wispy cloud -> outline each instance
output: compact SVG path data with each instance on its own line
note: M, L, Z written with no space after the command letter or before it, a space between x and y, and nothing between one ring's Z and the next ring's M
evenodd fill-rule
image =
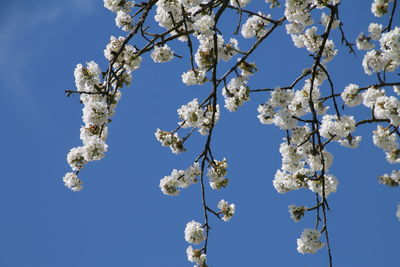
M62 19L66 19L69 14L73 13L75 18L92 12L96 6L97 0L50 1L46 0L39 0L26 3L25 1L10 1L5 7L8 12L1 12L0 35L0 41L2 48L0 51L0 89L2 94L5 94L10 101L15 102L15 108L22 108L33 115L42 116L43 114L36 113L44 113L34 94L34 89L25 78L25 74L35 68L33 60L34 56L29 48L29 44L33 41L28 38L36 31L50 23L55 23Z
M76 7L82 10L83 11L87 12L91 12L99 5L99 1L100 3L103 1L99 0L76 0L72 2L74 7Z

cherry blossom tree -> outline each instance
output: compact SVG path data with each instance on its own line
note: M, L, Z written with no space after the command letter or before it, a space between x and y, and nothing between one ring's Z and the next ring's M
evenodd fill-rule
M315 215L315 224L304 229L297 241L298 253L315 253L322 248L327 250L329 266L333 266L327 211L332 208L327 197L337 191L339 181L330 171L334 156L327 150L333 142L349 148L357 148L363 137L356 135L356 130L366 124L374 124L373 143L383 150L389 163L400 163L400 149L398 144L400 120L400 82L398 74L400 63L400 26L396 24L397 0L374 0L368 3L374 16L387 18L385 25L372 22L366 27L368 34L361 33L354 42L346 36L346 22L340 18L341 0L266 0L252 8L251 0L150 0L138 3L126 0L104 0L104 7L115 13L115 23L126 35L118 37L111 36L103 52L109 66L102 67L93 61L77 65L74 71L76 90L66 90L68 96L78 94L83 105L83 125L80 130L80 138L83 144L70 150L66 158L72 170L64 175L63 181L68 188L74 191L81 191L83 182L78 176L88 162L101 160L108 149L107 141L109 124L121 97L121 89L131 85L133 72L140 68L142 58L148 54L155 63L163 63L179 58L186 59L188 68L179 74L184 86L199 86L210 92L203 100L195 96L192 101L181 106L178 110L178 126L167 129L156 129L155 136L162 146L170 148L172 153L177 154L186 152L185 145L193 135L202 135L204 141L184 170L174 169L160 180L159 186L162 193L171 196L178 196L182 190L191 186L200 186L203 222L188 221L184 231L184 239L190 244L186 250L188 260L198 266L208 266L208 244L212 218L226 222L235 216L235 204L222 199L213 207L206 198L209 190L217 190L223 196L223 188L229 186L227 158L215 158L213 146L215 126L222 119L220 109L225 108L233 113L249 101L252 94L266 94L266 101L258 106L258 118L261 124L275 125L281 130L284 140L279 149L283 163L277 170L272 182L277 192L281 194L300 189L308 189L316 198L313 206L290 205L288 209L291 218L298 223L307 212ZM257 61L250 60L252 55L274 35L279 28L285 28L287 34L291 36L294 46L311 56L311 65L299 67L299 72L283 86L266 83L259 88L250 88L248 82L258 70ZM375 77L375 84L366 84L361 81L352 81L344 88L337 88L329 70L329 62L334 60L339 50L348 52L362 57L362 67L366 75ZM394 170L389 174L382 174L378 182L388 186L400 186L400 170ZM364 106L364 115L357 118L344 112L356 106ZM224 25L227 17L234 18L234 24ZM181 51L178 44L184 44L186 51ZM396 215L400 220L400 205ZM160 26L155 29L153 19ZM333 38L335 31L340 38Z

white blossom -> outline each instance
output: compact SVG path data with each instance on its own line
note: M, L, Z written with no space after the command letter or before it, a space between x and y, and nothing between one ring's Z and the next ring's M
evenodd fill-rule
M292 90L287 89L283 89L279 87L276 87L271 93L271 97L269 101L270 104L274 107L280 107L282 108L287 107L294 97L294 92L293 94Z
M393 187L398 186L400 185L400 171L398 170L393 170L391 174L385 174L379 177L379 182L382 184Z
M372 40L378 40L380 39L383 27L381 24L375 23L370 23L369 27L368 28L369 33L370 31L370 36Z
M295 46L300 48L305 47L308 51L312 53L316 53L318 52L323 40L321 36L316 33L317 29L315 26L313 26L305 31L305 33L300 35L292 35L292 38L294 42ZM337 50L335 48L333 41L328 39L325 43L325 46L322 55L324 57L323 62L328 62L337 54Z
M224 97L225 101L225 108L232 112L237 110L239 106L243 105L243 103L249 100L249 89L247 85L247 78L243 76L239 76L232 79L231 80L227 86L228 87L224 87L222 93Z
M286 30L288 34L298 34L304 31L305 27L312 25L314 23L312 19L308 9L308 5L311 4L311 0L298 1L296 0L287 0L285 3L285 16L290 23L286 25Z
M277 126L282 130L288 130L292 129L297 126L297 121L290 112L287 108L281 108L283 109L279 109L277 113L276 111L274 118L273 119L273 123Z
M215 113L213 106L209 105L203 108L199 104L197 99L194 99L186 105L182 105L177 111L179 116L184 122L180 122L183 128L193 127L198 129L199 133L203 135L207 135L209 130L212 126L218 122L220 113L218 104L216 107Z
M273 181L273 185L279 194L280 193L284 193L302 188L304 185L304 178L306 177L299 173L298 174L291 174L285 171L277 170L275 177Z
M189 243L198 245L199 244L205 240L204 230L200 223L197 222L193 220L189 222L188 222L185 228L185 232L184 230L185 236L185 240Z
M307 183L308 187L312 192L317 193L322 197L323 197L323 192L325 192L325 198L326 196L327 198L330 193L336 192L337 189L338 181L334 176L329 174L325 174L323 177L324 181L323 182L322 178L315 180L308 180Z
M188 260L189 261L200 265L205 263L206 259L206 254L202 253L201 250L197 249L193 249L192 246L189 246L186 251Z
M264 104L258 106L257 110L259 113L259 115L257 116L262 124L273 124L273 119L276 113L272 105L268 103L264 103Z
M297 146L293 145L289 145L289 144L285 142L283 143L282 143L279 150L282 156L282 170L291 172L295 172L300 169L304 168L304 162L301 162L301 161L303 157L297 150Z
M179 184L178 180L177 179L176 174L178 171L174 169L172 174L170 175L172 176L166 176L160 180L160 182L159 186L162 192L166 195L175 196L179 195L180 191L177 189ZM181 174L182 176L184 175L182 174Z
M299 222L304 215L304 213L307 209L307 207L303 206L301 206L289 205L288 208L289 213L291 218L296 222Z
M141 57L137 55L137 49L130 45L126 45L124 50L123 51L122 55L123 59L123 64L124 68L130 71L134 71L138 69L140 67L142 59Z
M186 150L183 146L183 140L179 138L178 134L176 132L172 134L172 133L164 131L157 129L155 135L157 139L162 145L163 146L168 146L174 154L178 154Z
M385 96L381 96L376 99L375 103L374 114L376 118L381 119L386 119L390 120L390 123L395 126L399 126L400 124L400 103L397 97L391 96L389 97Z
M82 64L77 64L75 70L74 69L75 84L78 91L83 92L90 92L92 93L97 91L95 87L95 85L99 85L100 84L100 80L101 70L97 63L93 61L91 61L86 63L86 68L85 66L84 68Z
M395 85L394 87L393 85L393 91L398 95L400 95L400 86Z
M167 62L173 59L174 55L174 53L169 46L165 44L166 45L160 46L155 46L151 54L151 58L152 58L154 62L159 63Z
M304 142L305 142L306 138L308 138L310 133L311 133L310 129L308 125L303 125L305 126L298 126L292 129L291 132L291 142L294 144L298 145Z
M355 124L356 124L353 116L341 116L339 120L337 116L338 115L324 115L322 119L322 124L320 130L321 135L327 139L332 138L335 140L346 137L355 130Z
M359 86L356 84L349 84L349 85L345 87L344 91L342 92L341 96L346 105L350 107L356 106L360 104L361 104L362 100L363 100L361 95L359 92Z
M164 176L160 181L159 186L162 192L166 195L177 196L180 192L178 188L187 188L191 185L197 182L197 178L201 173L200 166L198 162L194 162L189 168L185 170L181 170L173 169L172 173L168 176Z
M87 162L84 157L85 149L84 147L75 147L74 149L73 147L67 155L67 161L73 171L79 171Z
M244 7L249 3L252 1L250 0L230 0L230 5L237 7L239 6L243 8Z
M330 16L326 15L326 13L322 12L321 17L321 22L324 27L328 27L328 24L330 20ZM340 22L339 20L333 19L331 27L331 29L335 29L339 26Z
M132 26L133 19L132 18L128 13L123 10L119 10L115 19L116 25L124 31L128 31L132 30L133 27Z
M225 177L227 173L227 169L228 165L226 160L225 157L222 161L214 160L209 166L207 175L209 178L210 187L213 189L219 189L223 187L227 187L228 179Z
M63 179L65 186L72 190L73 191L78 192L76 191L80 191L83 189L82 182L74 172L67 172L63 178Z
M380 125L378 125L376 130L374 131L373 132L373 141L376 146L379 147L385 151L392 151L397 149L398 147L397 139L398 139L396 134L395 133L391 133L391 130Z
M96 136L100 138L101 140L105 141L108 135L108 127L105 125L100 126L98 125L90 125L86 127L85 126L81 126L80 133L80 139L82 140L83 144L88 144L86 143L90 142L91 138Z
M214 26L214 17L209 15L198 15L193 24L193 28L196 32L198 34L205 35L205 36L214 34L214 32L212 29Z
M371 11L376 17L380 17L387 13L388 11L389 0L374 0L371 7Z
M322 153L323 155L323 161L322 163L322 158L320 153L314 154L308 153L308 155L307 160L306 158L307 163L312 171L321 171L323 168L323 166L326 172L331 166L333 162L333 155L325 149L324 149Z
M221 211L223 215L222 220L225 221L229 221L233 216L235 212L235 206L234 204L230 204L224 200L222 200L218 203L218 207Z
M104 0L104 7L108 9L113 12L123 11L127 13L129 13L131 12L131 8L133 7L135 3L134 1L120 0Z
M104 141L97 136L94 136L89 139L86 142L84 146L84 153L83 153L85 160L89 162L92 161L96 161L101 159L106 155L103 153L107 152L108 146Z
M242 36L245 38L251 38L255 37L257 38L261 38L266 35L267 31L266 27L269 23L270 22L262 17L270 17L259 12L258 15L251 15L243 25L241 31Z
M297 239L297 248L298 252L302 254L309 253L314 253L318 250L322 248L324 245L319 239L321 234L318 230L309 229L305 229L302 233L300 239Z
M371 44L371 37L365 36L364 33L360 33L356 40L356 43L357 49L362 50L370 50L374 48L375 48L375 46L372 42Z
M197 69L195 70L190 70L182 74L181 79L182 77L182 82L189 86L191 85L202 84L205 82L206 82L206 72L205 70Z
M200 5L203 0L180 0L180 1L182 4L183 5L186 7L194 7Z
M348 135L347 137L338 141L342 146L350 148L357 148L362 139L362 136L356 136Z
M381 96L384 96L385 94L385 93L384 89L380 89L373 87L369 87L363 94L362 92L363 105L367 106L365 107L373 108L373 107L375 104L376 99Z
M174 0L175 1L165 0L159 0L156 4L157 8L156 10L155 21L158 22L161 27L168 29L170 29L174 27L174 21L179 21L183 18L182 16L182 12L181 5L180 1Z
M91 101L87 103L85 103L83 110L83 114L82 119L85 124L85 125L89 126L90 125L94 126L96 125L100 126L108 122L109 116L109 111L107 103L103 101Z

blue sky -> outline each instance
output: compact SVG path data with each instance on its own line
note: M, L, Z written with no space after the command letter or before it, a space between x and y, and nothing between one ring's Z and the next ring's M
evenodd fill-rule
M186 169L202 148L204 139L196 135L187 145L188 151L177 157L161 146L153 136L156 129L174 129L177 121L176 109L194 98L202 98L208 94L207 87L187 87L180 82L180 74L190 68L186 58L165 64L154 64L145 55L141 70L134 73L132 87L123 89L123 96L109 129L109 151L102 161L88 164L81 173L85 189L76 194L63 186L62 177L69 169L65 156L71 147L80 145L81 105L77 97L66 98L63 90L74 89L73 71L76 64L94 60L104 69L106 65L103 50L111 34L123 35L115 26L113 13L103 8L100 0L71 1L22 0L6 3L0 12L0 108L4 117L0 136L3 141L1 157L3 164L0 198L0 267L66 267L191 266L185 256L186 244L183 233L186 223L191 220L202 220L200 185L193 186L174 198L163 195L158 186L160 178L169 174L173 168ZM274 190L272 182L276 169L280 167L279 145L283 135L276 127L258 123L256 107L267 99L267 95L257 94L236 113L223 110L213 138L213 147L216 158L228 158L230 185L219 192L208 190L208 202L215 207L221 198L236 204L238 213L228 224L212 219L208 257L210 266L274 266L278 267L300 266L308 267L327 266L326 250L322 250L314 255L299 255L296 250L296 241L303 229L313 227L315 217L311 212L300 223L294 223L288 215L287 206L292 204L313 206L314 195L304 190L281 195ZM398 189L379 185L376 177L397 167L385 162L384 152L372 145L370 125L356 131L365 138L357 151L333 145L328 150L334 154L334 164L330 171L340 180L338 191L330 196L329 227L335 266L398 267L399 235L400 223L394 214L399 200ZM301 70L312 63L305 50L294 48L290 37L280 28L251 59L257 62L260 70L249 83L252 88L284 86L297 77ZM364 74L361 66L362 52L355 58L339 43L336 32L335 41L340 53L328 66L338 89L352 82L361 85L375 83L374 79ZM366 32L370 22L386 23L384 19L375 19L370 12L370 1L357 0L344 2L340 14L350 41L362 31ZM363 108L351 110L346 108L348 114L367 116Z

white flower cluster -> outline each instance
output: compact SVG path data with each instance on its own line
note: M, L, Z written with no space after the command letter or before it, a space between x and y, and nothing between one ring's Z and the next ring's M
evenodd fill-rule
M182 18L182 12L181 5L184 4L187 6L192 4L194 2L192 1L182 1L176 0L172 1L168 0L161 0L156 3L157 7L155 18L155 21L159 23L160 26L165 28L169 30L174 27L174 23L181 20Z
M299 222L304 215L304 213L307 209L307 207L303 206L301 206L289 205L288 208L289 213L291 218L296 222Z
M374 109L374 114L376 118L380 119L389 120L391 125L395 126L399 126L400 124L400 103L398 98L394 96L381 96L376 99Z
M177 133L172 133L158 129L157 128L155 135L157 139L162 145L163 146L168 146L174 154L178 154L186 150L183 146L183 142L179 137Z
M206 262L206 254L202 253L202 251L198 249L193 249L192 246L189 246L186 251L188 259L188 261L195 263L201 266L202 265Z
M383 25L375 23L370 23L368 30L370 34L367 36L363 35L365 34L361 32L356 41L357 48L360 50L370 50L374 48L376 46L371 42L372 40L376 41L380 39L381 37Z
M290 145L286 142L282 143L279 150L282 157L282 163L281 170L277 170L273 183L274 186L278 193L284 193L303 188L307 188L314 192L326 197L337 190L338 181L334 176L327 173L333 161L333 156L327 151L323 149L323 157L316 151L314 151L312 144L310 140L311 132L308 126L297 126L291 130L292 134L290 140ZM313 178L314 174L322 170L323 168L325 170L325 174L323 177Z
M246 6L247 4L251 2L251 0L230 0L230 4L233 6L237 7L241 7L241 8Z
M283 130L290 130L297 126L297 121L294 116L299 117L311 112L309 106L311 83L309 79L305 82L303 89L295 92L291 90L278 87L275 88L271 94L271 98L265 103L259 106L258 109L259 114L258 117L261 123L266 124L274 124ZM319 84L321 84L326 77L319 72L316 77L313 88L312 97L314 104L314 108L318 114L324 114L327 109L319 99L320 97Z
M319 50L322 43L323 38L319 35L316 33L317 29L315 26L312 27L306 30L304 34L294 35L292 35L293 42L296 47L301 48L305 47L309 52L313 53L317 53ZM336 51L335 46L332 40L327 40L325 44L324 49L322 55L324 57L323 62L330 62L337 53L337 49Z
M293 116L288 107L290 103L294 98L294 93L290 90L282 89L277 86L271 94L271 98L265 103L259 106L258 109L260 122L264 124L274 124L283 130L291 129L295 127L297 123L296 119L293 118ZM274 110L279 109L278 112Z
M206 237L204 233L204 229L201 225L201 224L193 220L189 222L188 222L185 228L185 232L184 230L185 236L185 240L189 243L198 245L199 244L204 241Z
M65 185L73 191L79 191L83 189L82 182L77 176L74 172L70 172L66 173L63 179Z
M326 197L331 193L336 192L338 183L338 181L334 176L329 174L325 174L323 180L322 179L314 180L309 180L307 181L307 185L310 190L315 193L317 193L322 197Z
M107 124L109 119L113 114L115 106L119 99L120 95L111 95L102 92L103 85L99 83L101 71L96 62L92 61L87 63L85 68L81 63L77 65L74 72L75 80L75 84L80 95L81 102L84 104L82 118L85 125L81 129L80 137L83 143L83 146L72 148L67 156L67 161L73 171L78 172L88 162L102 159L108 147L105 141L107 134ZM73 191L78 191L82 189L81 182L75 174L67 173L64 179L65 185Z
M298 34L304 31L305 27L312 25L313 21L309 12L308 8L312 1L310 0L299 1L297 0L287 0L285 3L285 16L290 24L286 24L286 30L288 34Z
M345 87L344 91L341 93L341 97L346 105L350 107L356 106L362 103L362 99L363 101L361 94L359 94L359 86L356 84L349 84L349 85Z
M321 23L324 27L328 27L330 19L330 16L327 15L323 12L321 15ZM331 27L332 29L336 29L340 24L340 21L335 19L333 19Z
M142 59L141 57L137 55L137 49L130 45L125 45L124 49L121 52L118 56L117 60L115 65L117 69L122 66L127 74L130 76L130 70L131 71L137 70L140 66ZM122 45L126 38L120 36L118 39L114 36L110 36L110 41L106 48L104 52L105 57L110 61L112 61L120 49ZM131 76L127 83L129 84L131 80Z
M141 62L141 57L136 55L137 51L133 46L127 45L120 51L125 38L111 36L110 42L106 47L104 54L107 60L113 61L119 51L120 53L114 65L115 73L109 77L109 85L101 81L102 72L98 64L93 61L87 62L85 66L78 63L74 71L75 83L78 93L80 93L80 99L84 106L82 119L84 124L81 128L80 133L80 138L83 142L83 146L72 148L67 156L67 160L72 170L76 172L76 176L86 163L102 159L107 151L108 146L105 142L108 134L108 129L107 124L111 121L110 118L114 115L116 106L121 97L121 92L119 89L125 85L129 85L132 79L131 71L138 69ZM130 12L130 8L133 7L133 2L122 0L105 0L103 5L114 12ZM78 191L82 189L81 182L78 178L67 174L64 178L65 185L74 191ZM175 143L174 148L178 152L178 143Z
M128 31L132 30L133 17L129 14L131 13L135 3L134 1L120 0L104 0L104 7L117 14L115 20L117 27L121 28L124 31Z
M197 69L193 70L190 70L182 74L181 79L182 77L182 82L189 86L191 85L202 84L206 82L206 71L201 69Z
M285 171L277 170L275 177L273 181L273 184L278 193L284 193L302 188L308 188L313 192L317 193L322 197L325 195L326 198L331 193L336 192L338 183L338 180L332 175L326 174L322 177L311 179L312 171L305 169L300 169L298 172L292 173Z
M184 233L185 237L185 240L189 243L197 245L203 242L206 238L204 231L204 229L201 224L193 220L189 222L186 225ZM197 249L193 249L193 247L189 246L186 251L188 261L196 263L199 266L208 266L205 264L206 260L206 254L202 253L203 250Z
M245 38L254 38L252 37L260 38L264 37L267 33L269 31L265 28L271 23L269 21L264 18L270 18L269 14L268 17L260 12L259 11L258 15L251 15L243 25L241 31L242 36Z
M320 130L320 135L328 139L332 139L337 141L340 139L345 138L355 130L355 127L356 123L353 116L341 116L340 119L335 115L324 115L322 119L322 124Z
M285 5L285 16L289 23L286 26L287 33L290 34L296 47L301 48L305 47L309 52L314 53L318 52L322 43L323 38L317 33L317 28L314 26L307 29L306 28L314 24L314 22L310 15L311 5L321 9L322 8L329 4L334 5L338 4L340 0L325 1L313 0L304 0L300 1L296 0L286 0ZM323 56L323 62L329 62L337 53L333 41L328 39L325 44L322 56ZM323 26L327 27L331 18L324 13L321 14L321 22ZM331 29L335 29L341 22L333 19Z
M372 4L371 9L372 13L377 17L380 17L387 13L388 11L389 2L391 2L394 0L374 0Z
M166 195L175 196L179 195L180 192L178 188L186 188L193 184L197 182L197 178L201 173L200 167L198 162L196 162L186 170L180 170L174 169L170 176L166 176L160 180L159 186L162 192Z
M221 200L218 204L218 208L220 209L222 214L223 214L222 220L225 221L229 221L233 216L235 212L235 204L230 204L224 200Z
M239 106L243 105L244 102L250 100L250 95L249 97L250 92L248 87L247 84L247 77L245 76L240 76L232 79L231 80L227 86L228 87L224 87L222 93L225 99L225 108L232 112L237 110Z
M199 133L203 135L207 135L210 128L218 122L220 113L218 104L216 107L215 113L213 106L209 105L205 107L200 106L197 99L194 99L186 105L182 105L177 111L179 116L183 121L179 123L184 128L190 128L188 127L198 128ZM214 115L214 121L213 118L213 113Z
M214 18L213 14L210 14L201 10L200 4L202 3L202 0L161 0L156 3L157 8L155 18L156 22L158 22L161 27L171 30L171 34L182 34L182 32L194 30L194 35L204 35L208 36L213 34ZM180 41L186 41L188 37L184 36L180 36ZM184 11L185 16L182 15Z
M195 61L199 68L204 69L204 70L212 67L215 61L214 42L213 35L202 35L197 36L200 44L195 54ZM238 43L237 39L231 38L227 44L221 35L217 35L217 46L218 60L222 59L224 61L229 61L232 57L236 55L239 50Z
M220 190L219 189L223 187L226 187L228 183L228 178L225 177L227 173L227 169L228 165L226 160L225 157L222 161L214 160L209 166L207 175L209 178L209 183L211 188L215 190L216 189Z
M379 177L379 181L380 183L388 186L395 187L400 185L400 171L398 170L393 170L391 174L384 174L384 175Z
M363 100L363 105L372 109L375 105L376 99L381 96L385 96L385 90L376 88L374 87L370 87L361 95Z
M321 234L318 230L309 229L305 229L302 233L300 239L297 239L297 248L298 252L303 254L308 253L314 253L318 250L322 248L324 245L319 239Z
M174 53L168 45L164 44L163 46L155 46L151 54L151 58L152 58L154 62L159 63L167 62L173 59L174 55Z
M270 4L270 8L279 7L280 5L279 0L265 0L265 2Z
M386 152L386 159L391 163L400 163L400 152L399 148L397 135L388 128L386 128L380 125L378 125L376 130L374 131L373 132L373 141L376 146L381 148L382 149Z
M400 65L400 28L396 27L392 30L388 32L384 33L380 35L380 30L383 26L376 24L373 25L368 28L371 32L371 39L380 37L379 41L380 43L380 50L371 50L364 56L362 64L366 74L371 75L374 71L374 73L378 73L382 71L390 72L394 72ZM371 49L375 46L367 45L362 47Z
M368 88L365 92L361 93L356 84L350 84L345 89L343 93L341 94L342 98L348 106L354 106L359 104L362 102L368 108L372 109L374 118L390 122L391 126L389 127L385 127L378 125L376 130L373 133L373 138L374 144L382 149L386 152L386 159L391 163L400 163L400 152L397 137L394 131L390 127L397 127L400 126L400 103L397 97L393 96L387 96L384 89L380 89L373 87ZM350 135L340 141L342 145L347 146L351 143L358 143L361 139L361 137L353 137ZM346 127L353 128L353 121L351 124ZM393 89L396 93L396 88Z

